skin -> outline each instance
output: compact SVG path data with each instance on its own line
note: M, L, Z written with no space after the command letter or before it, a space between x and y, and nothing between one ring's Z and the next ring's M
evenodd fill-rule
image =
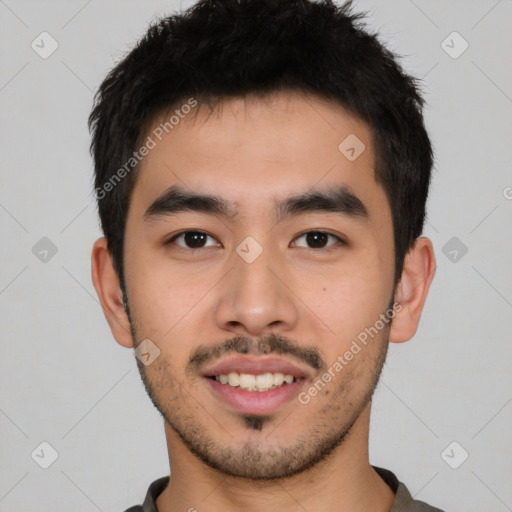
M156 500L159 512L196 509L200 512L247 510L370 511L389 512L395 495L369 464L368 441L371 402L389 342L408 341L416 331L435 268L434 250L428 238L418 238L406 258L399 284L394 286L393 226L388 199L374 177L374 153L368 125L337 104L314 96L288 92L259 98L248 97L223 100L212 113L200 106L195 114L186 117L143 159L129 207L125 236L125 275L130 317L124 307L119 283L104 237L95 242L92 254L92 279L116 341L129 349L148 338L160 349L160 356L148 366L137 362L148 393L163 416L172 472L168 488ZM278 356L306 368L305 390L351 347L360 332L374 324L394 300L401 304L390 325L386 325L306 406L293 398L267 417L246 419L214 395L197 370L191 370L189 362L194 350L226 346L227 341L243 340L251 352L258 355L258 343L274 339L277 347L287 340L293 347L308 348L318 355L320 366L317 370L287 350ZM324 212L306 213L275 222L271 214L274 200L330 185L345 185L366 205L368 220ZM239 214L233 218L190 212L144 220L144 212L169 187L177 184L190 191L215 194L233 202ZM355 134L367 147L355 161L349 161L337 148L349 134ZM250 264L238 255L235 248L249 235L264 249L261 255ZM175 233L198 230L209 234L202 248L188 248L183 237L165 245ZM332 236L315 245L302 234L318 230L344 239L345 245Z

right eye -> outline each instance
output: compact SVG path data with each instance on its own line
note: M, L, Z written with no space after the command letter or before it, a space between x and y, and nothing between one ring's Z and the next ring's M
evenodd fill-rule
M208 237L212 238L214 240L211 236L204 232L195 230L187 230L174 235L171 239L167 241L165 245L169 245L173 243L184 249L194 250L195 249L200 249L204 247L208 247L208 245L205 246L204 244ZM182 238L183 245L176 241Z

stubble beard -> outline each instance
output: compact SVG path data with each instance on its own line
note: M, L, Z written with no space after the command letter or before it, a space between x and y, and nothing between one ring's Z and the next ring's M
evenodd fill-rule
M190 452L208 467L230 476L254 480L273 480L287 478L312 468L327 460L339 449L350 434L352 427L371 400L378 383L386 357L388 343L380 339L381 347L374 368L373 378L365 392L355 399L351 396L347 401L345 388L350 385L350 374L333 390L331 400L317 412L313 418L303 424L313 423L317 417L321 419L309 427L290 445L277 447L264 444L267 436L271 438L273 432L286 427L286 419L275 422L273 416L240 415L240 424L253 439L236 447L219 441L214 431L221 428L217 422L208 415L202 406L195 407L196 414L191 414L192 410L186 404L197 403L185 386L172 377L164 360L152 363L152 376L148 375L147 368L137 359L137 364L145 389L153 404ZM296 408L291 414L307 413L308 405L300 405L298 401ZM262 433L255 441L254 432ZM203 418L198 417L197 413L202 414Z

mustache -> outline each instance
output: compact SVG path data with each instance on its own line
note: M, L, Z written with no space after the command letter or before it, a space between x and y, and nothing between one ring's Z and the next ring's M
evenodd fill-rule
M208 346L202 345L198 347L191 353L187 367L187 371L196 372L204 365L213 361L228 353L234 353L256 355L283 354L290 355L313 368L316 372L327 367L327 366L318 349L312 346L301 346L283 337L279 336L274 333L271 333L257 340L241 336L236 336L231 339L216 345Z

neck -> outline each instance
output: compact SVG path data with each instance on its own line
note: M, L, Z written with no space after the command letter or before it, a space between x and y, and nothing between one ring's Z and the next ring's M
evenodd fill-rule
M228 476L206 466L191 454L171 428L165 424L169 455L172 451L172 469L169 485L157 499L158 512L172 512L185 511L214 512L221 510L228 512L243 510L249 512L280 508L292 512L318 512L347 512L355 510L371 510L375 512L389 512L395 497L393 492L371 466L368 459L368 438L370 407L369 403L343 442L328 459L308 470L286 479L266 481L258 481Z

